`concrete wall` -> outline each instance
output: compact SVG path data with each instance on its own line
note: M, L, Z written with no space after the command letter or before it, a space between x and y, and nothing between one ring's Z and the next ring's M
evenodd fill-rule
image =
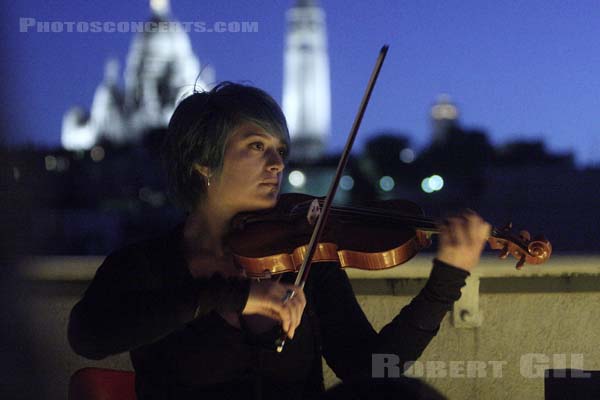
M537 366L544 366L545 357L549 359L548 367L557 368L575 366L590 370L600 370L600 355L597 349L600 342L600 257L554 259L545 270L535 268L520 275L508 264L501 264L506 273L494 269L499 261L486 259L476 276L481 276L479 305L484 320L479 328L455 328L450 314L445 319L439 333L419 360L424 368L425 379L452 399L543 399L543 377L527 377L535 374ZM47 390L51 399L66 399L69 377L74 371L85 366L100 366L119 369L132 369L127 354L96 362L86 360L72 353L66 341L66 329L69 311L84 290L94 269L86 268L83 273L75 273L72 268L65 272L49 259L40 264L39 260L23 270L28 282L16 301L24 305L25 315L37 365L47 378ZM376 275L350 272L352 282L361 305L375 328L379 329L392 319L422 286L428 273L430 257L425 256L412 261L409 267ZM521 371L521 356L525 359L535 357L533 368ZM337 378L326 368L327 385L335 384ZM98 266L98 260L89 259L76 265ZM468 372L473 375L478 371L479 377L467 377ZM560 365L564 358L568 364Z

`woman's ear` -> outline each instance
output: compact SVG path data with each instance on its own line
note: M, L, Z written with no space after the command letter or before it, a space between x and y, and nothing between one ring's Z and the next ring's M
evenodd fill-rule
M210 169L206 166L204 166L196 163L194 164L193 165L193 169L200 174L205 178L211 177L210 176Z

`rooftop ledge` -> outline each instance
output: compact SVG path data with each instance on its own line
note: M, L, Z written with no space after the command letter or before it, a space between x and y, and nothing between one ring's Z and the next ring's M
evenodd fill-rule
M478 267L473 270L471 276L481 278L517 278L586 276L600 276L600 255L553 255L545 264L537 265L524 265L521 270L515 270L516 258L501 260L492 255L484 255ZM20 275L27 280L42 281L63 281L83 282L90 281L105 257L101 256L30 256L23 259L19 265ZM349 277L356 280L378 280L423 279L428 277L432 266L433 254L421 254L401 266L379 271L364 271L356 269L346 269Z

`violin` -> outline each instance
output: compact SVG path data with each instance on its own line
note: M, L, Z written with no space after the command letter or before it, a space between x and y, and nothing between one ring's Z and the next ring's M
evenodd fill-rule
M337 261L343 267L377 270L402 264L431 243L430 234L439 233L438 222L425 216L417 204L403 200L390 200L367 207L333 207L332 202L368 103L388 50L387 44L380 51L328 192L324 198L316 198L301 194L281 194L274 209L236 215L232 220L231 229L226 239L237 263L244 267L247 276L260 278L288 272L297 272L295 285L303 289L313 262ZM500 257L505 258L510 254L518 258L517 268L521 268L524 263L540 264L549 258L553 248L542 235L531 240L528 232L522 231L518 236L510 233L510 224L502 229L493 229L488 241L493 249L501 249ZM277 352L282 352L287 336L279 325L271 342ZM282 300L284 304L296 294L293 290L288 290Z
M311 262L336 262L343 268L354 268L373 271L395 267L408 261L431 244L431 235L439 233L440 220L426 217L418 204L407 200L372 201L367 207L331 207L329 217ZM307 253L307 244L321 210L324 198L297 193L281 194L276 206L270 210L237 214L232 221L230 233L226 239L237 264L243 267L247 276L253 278L270 278L274 275L290 272L297 273ZM528 231L522 231L517 234L511 232L511 223L502 228L493 228L488 241L490 247L501 251L499 257L505 260L510 254L518 260L515 268L520 269L525 264L542 264L549 258L552 252L552 246L544 236L540 235L532 239Z

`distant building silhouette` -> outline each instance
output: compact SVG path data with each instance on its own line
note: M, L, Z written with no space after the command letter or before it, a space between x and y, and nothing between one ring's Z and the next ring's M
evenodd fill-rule
M495 150L495 164L500 166L517 165L560 165L571 168L574 166L573 153L559 154L552 154L547 151L544 143L540 140L518 140L504 144Z
M152 22L171 22L171 28L140 32L135 36L128 54L124 74L124 91L119 86L119 65L116 59L107 60L104 79L95 92L90 114L80 107L71 108L64 116L61 139L63 147L70 150L89 149L103 138L118 144L139 141L142 135L149 130L166 126L178 100L185 92L191 92L194 86L198 90L206 90L214 80L214 71L209 67L203 67L200 75L200 64L193 52L189 38L182 27L170 19L170 9L168 0L151 0Z

